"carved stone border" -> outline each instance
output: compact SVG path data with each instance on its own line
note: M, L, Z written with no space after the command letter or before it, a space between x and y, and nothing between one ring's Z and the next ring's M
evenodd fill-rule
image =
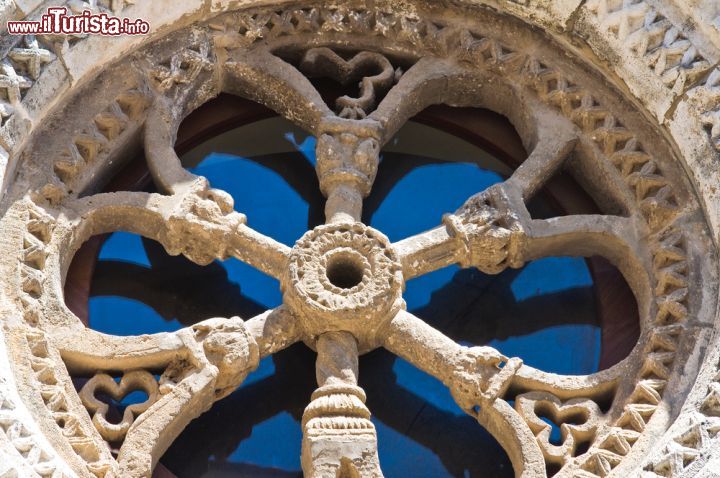
M552 28L555 33L565 30L568 36L576 35L586 39L598 57L610 63L610 70L624 80L630 89L667 130L676 142L701 198L716 241L718 236L718 153L720 129L720 72L717 68L717 44L709 34L706 38L696 31L685 32L675 27L670 19L661 13L662 9L678 9L673 5L657 5L653 2L592 2L563 10L565 1L546 9L541 4L532 2L512 4L505 7L509 13ZM73 52L95 39L77 39L65 45L42 48L31 40L28 55L23 57L17 44L8 50L6 61L14 70L5 70L10 81L5 93L10 107L2 110L10 113L2 126L2 141L12 169L14 157L55 100L41 101L58 95L82 83L83 74L101 67L103 59L89 61L87 71L78 66L73 70ZM92 148L103 141L95 132L109 140L122 136L127 119L133 119L123 108L122 99L109 103L107 113L89 125L90 135L74 141L68 148L69 157L76 162L55 163L60 173L71 180L79 159L86 162L94 161L98 156L86 157L80 152L99 150ZM660 305L663 314L675 314L684 307L681 290L683 256L676 248L683 243L677 231L671 231L659 242L658 253L669 260L661 262L657 287L665 293ZM191 15L223 8L219 3L204 2L187 8ZM38 284L29 268L22 281L31 296ZM703 373L696 388L712 393L712 382L705 378L713 373ZM672 468L672 476L691 469L694 459L685 457L680 468ZM715 442L704 439L698 442L699 456L707 455L705 449ZM659 460L653 469L666 476L667 460ZM36 264L40 255L34 249L28 252L29 263ZM668 199L666 195L655 199L650 209L657 210L658 203ZM134 6L115 1L116 6L121 3L131 17ZM654 396L652 383L639 392ZM34 82L18 77L17 71L27 72ZM667 336L657 339L660 348L667 347ZM629 411L628 424L637 413L642 417L641 410ZM662 371L662 356L651 367ZM707 363L705 371L717 369L717 363ZM674 443L688 443L684 437L678 440L676 435ZM703 404L694 406L707 413L707 407ZM38 58L39 69L29 66ZM686 417L691 417L694 407L690 405ZM642 187L642 181L635 181L632 187ZM16 17L21 2L12 11ZM126 42L117 52L132 45ZM652 166L644 174L653 175ZM186 20L182 20L174 25L182 26ZM687 419L682 415L677 423ZM643 75L640 65L647 70Z

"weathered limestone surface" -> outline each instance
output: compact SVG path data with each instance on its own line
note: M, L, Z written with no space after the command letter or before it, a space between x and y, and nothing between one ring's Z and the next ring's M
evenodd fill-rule
M518 477L623 477L707 477L720 475L720 320L718 309L718 247L720 232L720 5L710 0L461 0L456 2L268 1L74 0L66 4L74 13L87 9L150 21L153 31L146 37L0 37L0 432L0 476L148 477L166 449L190 421L237 388L263 358L301 340L317 352L317 387L303 415L303 470L310 477L382 476L375 430L358 377L358 355L382 346L445 383L460 407L497 438L508 454ZM492 274L552 255L604 256L622 272L638 302L641 336L630 355L614 367L586 376L551 375L488 347L463 347L403 309L404 281L455 263ZM285 303L256 317L209 318L177 332L128 337L109 336L85 328L63 301L63 282L73 254L90 236L120 230L141 234L201 265L233 256L280 280ZM326 224L307 232L292 249L251 229L228 195L183 168L173 148L177 129L187 114L224 91L262 103L317 136L317 174L326 202ZM436 103L492 109L510 118L530 154L507 181L472 196L459 210L438 218L438 227L392 244L382 232L360 223L363 200L371 191L383 146L412 115ZM561 169L575 177L604 212L539 220L531 218L524 203ZM97 193L122 163L143 149L158 193ZM147 392L148 401L129 407L117 425L106 420L107 406L96 398L101 391L118 398L136 389ZM0 19L37 18L52 1L0 1ZM320 75L359 89L327 105L309 79ZM539 416L551 418L561 429L561 444L549 441L550 428ZM89 378L78 392L70 378ZM107 442L120 448L115 458Z

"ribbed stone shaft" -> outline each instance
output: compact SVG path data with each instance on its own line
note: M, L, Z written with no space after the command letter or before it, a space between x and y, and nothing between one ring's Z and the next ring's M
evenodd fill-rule
M350 183L348 184L336 184L330 189L325 206L326 223L332 223L351 222L360 221L362 211L363 195L355 184Z

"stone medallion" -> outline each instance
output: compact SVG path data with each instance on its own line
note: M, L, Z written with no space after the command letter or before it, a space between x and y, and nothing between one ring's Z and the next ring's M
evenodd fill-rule
M288 307L300 317L307 334L311 337L317 337L325 332L342 330L352 332L366 349L377 343L376 335L379 329L391 319L404 304L401 296L404 285L401 266L386 237L379 232L360 223L340 223L320 226L305 234L296 244L291 254L287 274L283 281L284 298Z

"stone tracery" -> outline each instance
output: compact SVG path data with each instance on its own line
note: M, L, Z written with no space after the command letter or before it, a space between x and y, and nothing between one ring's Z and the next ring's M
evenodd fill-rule
M357 385L357 355L381 344L446 383L460 405L499 438L512 457L518 476L545 476L546 461L562 464L565 476L605 476L633 451L671 383L671 372L692 305L687 284L694 252L678 224L691 221L692 199L681 194L640 139L593 93L549 61L515 50L487 34L384 11L310 8L233 14L219 20L206 32L191 31L192 46L175 51L154 53L161 63L94 118L92 131L75 136L68 154L55 162L48 184L37 184L37 193L16 203L17 214L28 218L18 278L34 370L46 388L42 398L87 469L97 475L146 476L169 443L188 421L241 383L260 358L300 339L317 348L318 387L306 411L303 465L308 476L323 476L353 469L365 476L379 476L374 433L362 390ZM535 258L560 252L581 255L600 253L616 262L627 261L625 270L643 303L643 337L633 356L641 361L636 384L624 383L619 366L589 377L552 377L488 348L463 348L403 310L400 295L404 281L455 262L493 274ZM66 267L69 251L97 232L127 229L159 240L171 254L183 254L200 265L232 255L284 281L286 305L248 321L213 319L173 334L123 339L108 337L82 329L70 312L57 303L60 287L42 273ZM381 145L413 113L433 102L483 103L482 79L507 77L530 114L523 126L532 154L506 183L473 198L435 229L394 244L357 221L376 173ZM325 196L327 225L310 232L292 250L250 229L227 195L183 170L172 149L173 132L182 117L221 88L264 102L318 135L318 176ZM354 59L368 58L383 70L375 76L361 78L361 98L339 101L334 113L299 70L275 56L267 41L287 42L292 35L317 29L332 34L372 33L404 45L413 65L400 77L380 53L356 53L349 62L322 50L340 77L351 77ZM129 423L117 463L98 443L118 435L99 425L100 436L77 415L77 398L61 386L59 355L70 374L164 369L159 386L160 399ZM597 179L622 207L624 214L532 220L523 203L572 155L579 171ZM145 145L151 171L159 187L171 195L131 193L78 196L101 165L97 161L146 109ZM564 425L564 443L559 447L547 443L547 434L526 404L533 400L552 410L561 421L568 406L584 409L586 425ZM338 286L329 275L332 263L359 270L358 281L350 287ZM310 51L304 55L302 72L326 70ZM603 414L597 403L610 397L623 406ZM577 453L576 439L592 443L584 453ZM358 445L349 451L335 444L344 440ZM258 91L256 84L264 79L269 86ZM317 44L334 44L332 35ZM517 413L505 400L516 400ZM413 53L407 44L423 46Z

